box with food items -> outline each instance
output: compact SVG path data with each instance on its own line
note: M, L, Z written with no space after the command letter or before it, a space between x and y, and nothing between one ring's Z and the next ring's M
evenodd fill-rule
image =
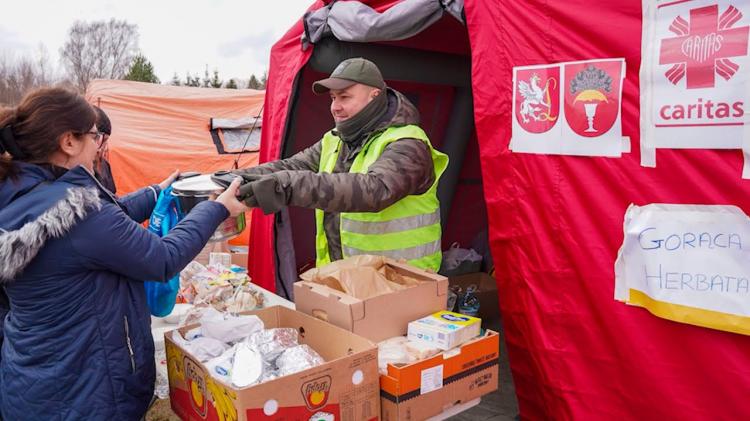
M438 415L452 406L471 401L497 389L498 381L499 335L494 331L479 332L480 319L443 311L409 323L408 336L398 336L379 342L378 347L381 394L381 411L383 419L390 421L424 419ZM446 343L433 340L439 333L460 332L452 338L452 348L445 347ZM426 328L427 334L414 334ZM419 321L429 320L425 325Z
M377 349L372 342L342 329L288 308L277 306L242 314L221 313L213 308L200 316L197 323L188 325L166 334L166 345L171 404L174 411L184 419L232 420L287 419L375 420L379 418L379 394L377 364Z
M245 269L220 261L215 261L206 266L193 260L180 274L180 288L176 302L192 304L197 308L210 306L221 312L238 313L263 307L264 296L257 290L250 287L251 281ZM191 320L187 323L195 321Z

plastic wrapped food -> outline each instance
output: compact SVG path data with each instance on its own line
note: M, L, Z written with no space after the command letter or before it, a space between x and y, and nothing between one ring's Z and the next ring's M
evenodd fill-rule
M247 286L240 286L236 288L233 296L227 304L226 310L231 313L240 313L246 311L250 311L260 307L263 305L263 297L261 293L254 289Z
M290 328L273 328L257 332L251 335L247 341L250 346L257 348L260 352L265 362L273 362L287 349L298 345L298 333L296 329Z
M418 361L429 358L441 352L439 348L420 342L410 341L405 342L405 348L407 353L414 361Z
M237 344L233 347L228 349L221 355L206 362L205 364L211 376L220 380L227 384L232 382L231 376L234 358L237 348Z
M180 321L180 326L184 326L211 321L219 321L224 319L223 314L211 306L206 304L196 305L183 315Z
M415 361L414 356L407 351L407 347L408 339L403 336L397 336L399 337L390 338L378 344L378 360L379 370L382 374L386 374L388 364L392 364L396 365L401 364L407 364Z
M228 284L221 284L223 285L208 286L208 289L198 291L195 300L195 305L204 304L208 304L222 312L226 311L227 306L234 294L234 288Z
M231 379L234 385L241 388L255 384L259 382L263 374L263 363L261 355L258 350L251 347L246 343L240 343L237 347L232 366Z
M246 316L227 316L224 320L203 322L201 326L201 333L206 337L214 338L226 343L232 344L241 340L255 333L263 330L264 325L261 319L253 315Z
M310 368L317 366L325 362L323 358L314 350L305 344L302 344L285 350L276 360L276 364L279 370L279 375L282 376L291 374Z
M180 334L179 330L174 330L172 337L174 342L183 348L191 355L200 361L205 362L222 354L229 347L221 341L212 338L198 337L192 340L187 340Z

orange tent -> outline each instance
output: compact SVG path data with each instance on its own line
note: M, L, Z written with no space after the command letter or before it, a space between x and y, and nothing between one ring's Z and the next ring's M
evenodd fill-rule
M126 194L146 185L156 183L164 179L174 170L208 173L223 169L231 169L239 155L239 168L255 166L258 162L258 151L240 154L218 150L210 130L211 118L232 119L251 119L260 114L264 98L264 91L245 89L220 89L185 87L116 80L94 80L88 87L86 97L91 103L103 109L110 118L112 125L112 135L109 140L109 157L118 195Z
M183 171L197 171L204 174L224 169L231 169L239 156L238 168L254 167L258 162L257 147L244 148L252 151L238 154L239 149L224 148L225 135L222 129L211 131L211 119L243 120L256 123L259 128L262 118L255 119L261 112L264 99L264 91L245 89L217 89L173 86L118 80L95 80L88 86L86 97L91 103L103 109L111 120L112 134L108 142L109 158L118 195L124 195L147 185L160 182L176 169ZM247 244L247 228L244 234L233 243Z

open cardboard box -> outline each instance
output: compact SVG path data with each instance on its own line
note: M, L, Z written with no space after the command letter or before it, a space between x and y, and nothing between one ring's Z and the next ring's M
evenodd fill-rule
M352 333L291 309L277 306L245 313L256 315L263 320L266 328L291 327L300 331L300 342L308 345L317 351L327 362L322 365L256 385L239 388L224 383L209 375L205 365L192 357L172 340L173 331L165 334L171 405L174 412L184 420L254 420L263 419L286 420L378 420L380 412L378 379L377 348L373 343ZM198 324L179 328L183 334Z
M458 350L451 350L417 362L399 367L389 364L387 368L388 374L380 376L382 420L387 421L422 420L438 415L452 406L468 402L498 389L499 336L496 332L488 330L483 336L463 344Z
M420 284L409 288L365 299L358 299L328 286L309 281L299 281L294 284L294 293L296 309L376 342L396 336L405 335L408 323L428 315L446 309L447 302L448 279L444 276L428 272L407 264L399 263L387 258L385 263L398 273L419 280Z

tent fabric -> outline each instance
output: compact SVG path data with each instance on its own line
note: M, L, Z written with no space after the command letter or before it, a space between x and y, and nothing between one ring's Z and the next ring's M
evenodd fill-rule
M311 55L312 49L303 50L300 45L301 36L304 30L301 18L271 49L269 72L266 89L261 137L261 149L259 153L259 159L261 163L280 159L282 148L281 141L284 137L286 126L286 120L296 84L298 74ZM264 215L260 209L254 209L252 213L252 223L250 233L250 244L248 270L254 282L269 291L276 291L276 279L274 234L274 215ZM309 10L317 10L324 4L318 0Z
M109 140L109 157L118 193L126 194L146 185L160 182L176 169L206 173L231 168L239 155L230 153L220 154L211 138L210 123L212 118L235 119L245 119L257 116L263 104L264 92L246 89L217 89L171 86L119 80L95 80L87 87L86 98L106 112L112 122L113 132ZM247 152L240 156L238 164L240 168L257 165L259 153Z
M490 244L494 261L508 351L522 419L750 419L746 396L750 386L750 337L667 321L614 300L614 261L623 237L623 218L628 204L669 203L734 204L750 214L750 184L739 179L743 161L740 151L696 150L660 150L658 168L641 168L638 148L618 159L510 153L508 147L511 135L512 68L518 66L600 58L625 57L627 69L622 101L622 130L634 145L639 145L639 70L641 55L641 0L599 2L593 9L589 2L564 0L499 2L473 0L465 3L465 15L471 49L474 114L489 223ZM261 155L262 162L279 158L291 98L307 86L298 86L299 74L314 48L301 49L302 22L298 22L272 49ZM251 264L255 281L272 288L274 280L273 218L254 220ZM407 41L412 48L431 49L446 41L428 29ZM381 13L399 2L371 0L364 3ZM313 11L325 6L320 0L311 6Z
M305 16L305 34L303 38L303 43L307 42L316 43L325 37L332 36L339 40L357 42L394 41L412 37L432 25L443 16L444 3L450 3L451 11L455 12L459 10L463 2L453 0L402 0L381 13L360 1L336 1Z
M668 203L735 204L750 214L750 184L739 179L743 161L740 151L694 150L660 150L658 168L641 168L638 148L618 159L520 154L508 151L511 134L512 67L596 58L625 57L627 68L622 104L622 128L634 146L639 144L639 76L642 25L640 0L600 2L592 9L590 2L558 0L542 2L467 2L465 10L472 49L475 119L479 140L493 255L497 268L501 306L511 364L522 417L568 419L750 419L750 408L745 397L750 388L750 337L671 322L614 300L614 262L623 238L623 218L629 204Z

